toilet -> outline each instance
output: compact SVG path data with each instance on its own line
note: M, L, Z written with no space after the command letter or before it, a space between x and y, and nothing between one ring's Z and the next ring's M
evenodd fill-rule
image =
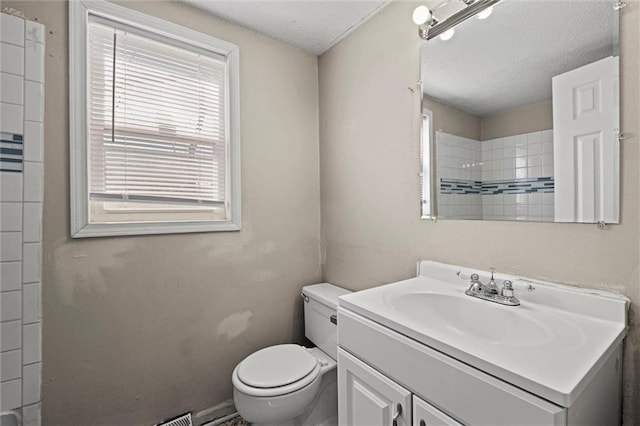
M323 283L303 287L305 335L317 347L309 348L294 344L286 344L271 346L257 351L247 357L237 365L232 374L232 380L234 388L234 401L237 411L247 422L257 426L337 426L337 315L338 297L351 292L328 283Z

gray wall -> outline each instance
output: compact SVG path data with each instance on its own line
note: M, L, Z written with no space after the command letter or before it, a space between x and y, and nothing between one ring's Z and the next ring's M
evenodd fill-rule
M303 332L299 287L321 280L319 241L320 237L317 58L179 3L149 2L123 2L127 6L224 39L240 46L241 84L243 230L239 232L70 240L69 235L68 91L67 4L62 1L29 2L3 1L2 6L18 9L47 26L46 76L43 325L43 416L45 425L148 425L187 410L206 408L232 397L231 372L237 362L256 349L280 342L301 341Z
M485 269L492 265L501 271L589 287L622 292L633 300L629 333L625 350L624 381L624 417L627 424L640 424L640 378L636 370L640 364L640 329L637 325L640 299L639 272L639 173L640 159L638 144L640 107L639 84L639 42L640 2L633 1L622 11L621 57L622 128L630 137L622 144L621 223L601 231L594 225L467 221L431 221L419 219L419 129L420 93L407 90L420 79L419 40L411 20L412 11L418 3L395 1L319 58L320 94L320 143L322 226L325 279L355 291L414 276L417 259L430 259Z
M433 113L433 130L440 131L458 136L476 140L480 140L481 134L481 119L476 116L449 105L445 104L425 95L422 100L422 108L429 110Z
M553 119L552 100L526 105L489 115L481 117L481 140L489 140L497 138L512 136L527 133L546 130L553 128Z

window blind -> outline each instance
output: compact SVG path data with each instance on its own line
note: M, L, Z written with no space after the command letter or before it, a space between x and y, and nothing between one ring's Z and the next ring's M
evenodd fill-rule
M224 206L226 198L226 143L227 137L226 62L220 58L159 41L101 21L90 20L88 26L88 120L89 192L90 200L145 203L177 204L214 207Z

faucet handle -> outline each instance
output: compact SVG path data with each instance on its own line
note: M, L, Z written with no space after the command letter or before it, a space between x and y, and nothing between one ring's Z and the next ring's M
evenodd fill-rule
M508 280L503 281L503 286L501 291L501 295L505 297L513 297L514 295L513 285L512 281Z
M479 281L479 275L476 273L472 273L474 274L471 274L470 278L472 282L477 281Z

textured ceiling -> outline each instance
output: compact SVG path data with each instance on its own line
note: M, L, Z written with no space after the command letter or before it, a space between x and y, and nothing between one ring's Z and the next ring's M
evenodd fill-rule
M482 116L520 106L551 99L551 77L611 55L617 55L618 33L618 13L613 8L613 0L504 0L498 4L490 17L484 20L470 19L457 27L454 37L446 42L437 37L424 43L421 50L422 78L425 94L478 116Z
M323 53L387 4L391 0L341 0L337 1L325 0L181 0L187 3L245 27L316 55ZM407 25L411 25L410 16L407 21Z

